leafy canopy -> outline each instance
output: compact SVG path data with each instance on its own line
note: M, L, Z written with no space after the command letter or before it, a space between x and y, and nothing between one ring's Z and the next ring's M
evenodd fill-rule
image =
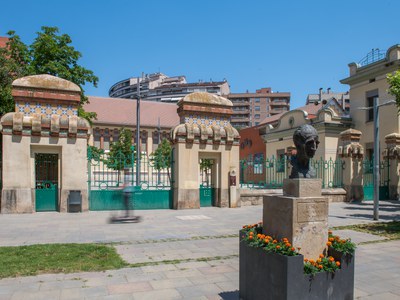
M37 36L31 45L27 45L23 43L18 35L13 30L7 33L9 40L5 48L0 48L0 115L14 110L14 102L11 93L11 85L14 80L21 77L32 75L47 74L59 77L70 81L80 86L82 90L80 105L78 111L78 115L89 120L96 118L96 114L92 112L84 112L83 105L88 102L88 98L84 94L83 85L90 83L97 88L98 78L93 72L79 65L78 61L83 55L71 45L72 41L69 35L65 34L60 35L58 27L52 27L42 26L41 32L37 32Z
M120 171L127 167L131 167L134 161L134 150L132 146L132 133L129 129L125 128L120 129L119 137L118 141L111 144L110 151L106 163L109 168Z
M399 110L400 110L400 70L398 70L393 74L388 74L387 78L389 85L388 93L394 96L395 96L396 104Z

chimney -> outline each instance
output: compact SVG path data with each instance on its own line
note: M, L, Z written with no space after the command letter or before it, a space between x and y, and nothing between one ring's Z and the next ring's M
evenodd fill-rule
M322 100L323 88L319 88L319 102L323 101Z
M331 94L330 93L331 88L329 88L331 87L327 88L327 94Z

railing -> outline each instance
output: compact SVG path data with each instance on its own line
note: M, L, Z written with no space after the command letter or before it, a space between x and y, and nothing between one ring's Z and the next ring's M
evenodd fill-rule
M135 185L136 181L136 161L133 152L129 155L124 155L123 153L119 153L113 157L104 153L95 155L89 151L88 156L88 181L90 190L100 190L115 189L121 187L125 182L129 182L130 185ZM171 172L170 168L156 168L154 162L147 156L142 155L140 162L140 187L145 190L150 189L170 189L170 182Z
M275 189L283 187L283 179L288 178L291 171L291 166L286 157L282 158L277 158L273 157L268 159L260 159L240 160L240 184L241 188L258 189ZM340 159L336 160L323 160L322 158L318 160L314 159L310 161L311 166L316 170L316 177L322 179L322 188L334 188L343 187L343 174L344 164Z
M377 48L376 49L372 49L363 59L359 61L359 65L361 66L365 66L371 64L384 58L386 54L386 51L381 50Z

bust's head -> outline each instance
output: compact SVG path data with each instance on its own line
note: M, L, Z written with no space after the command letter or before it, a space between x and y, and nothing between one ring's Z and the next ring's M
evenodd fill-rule
M303 125L296 129L293 135L293 140L297 150L297 157L302 158L306 158L310 159L310 158L314 157L316 151L318 147L319 142L318 138L318 134L316 130L313 126L307 124Z

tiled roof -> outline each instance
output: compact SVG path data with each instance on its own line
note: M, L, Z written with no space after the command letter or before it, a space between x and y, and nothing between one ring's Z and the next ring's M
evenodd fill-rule
M291 110L291 111L296 110L302 110L308 113L308 118L312 119L312 118L316 117L317 112L322 108L322 104L315 105L313 102L312 104L308 104L304 106ZM269 124L277 122L281 117L284 114L288 112L282 112L284 113L277 114L266 118L262 121L261 121L259 125L265 124Z
M97 113L97 120L94 121L94 124L106 124L124 126L136 126L136 100L132 100L119 98L110 98L89 96L89 103L84 106L85 111ZM174 126L179 124L179 117L177 113L177 105L174 104L150 101L140 101L140 122L141 126L156 127L158 126L158 117L160 120L160 126L163 128L171 128Z

